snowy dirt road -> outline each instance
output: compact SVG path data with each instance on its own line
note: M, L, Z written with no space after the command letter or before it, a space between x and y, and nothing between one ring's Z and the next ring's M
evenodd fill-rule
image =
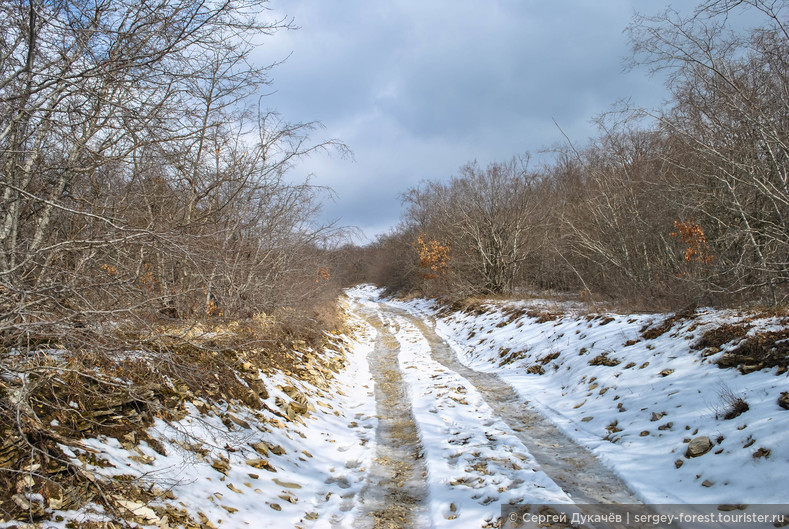
M766 502L771 512L789 514L785 498L789 468L787 367L723 369L717 360L732 354L740 341L784 336L789 319L706 309L683 319L653 315L576 313L536 300L447 312L425 300L386 300L375 287L364 285L347 290L348 334L334 335L323 350L292 351L293 358L304 361L304 373L262 368L250 363L239 366L239 375L266 385L256 408L239 399L187 396L170 419L159 418L140 435L99 435L62 448L70 464L105 484L113 477L141 482L156 496L146 503L120 498L141 527L173 527L168 521L187 517L201 522L187 527L294 527L300 529L477 528L510 527L500 519L502 507L512 504L584 504L583 513L615 504L647 503L650 514L668 505L704 505L704 512L743 514ZM77 509L52 509L60 517L45 526L58 529L118 519L101 504L92 501ZM738 397L748 405L732 417L728 412L726 396ZM0 518L0 529L22 526ZM717 527L741 527L736 520Z
M362 492L365 502L364 516L359 523L359 527L392 528L418 526L425 515L425 505L423 500L427 495L424 482L426 470L418 431L412 415L407 389L398 365L399 346L397 341L386 325L382 324L380 319L365 314L368 322L375 327L378 333L374 349L370 354L368 360L375 383L376 412L378 419L376 435L376 455L365 487Z
M432 319L360 293L353 298L352 309L374 327L377 334L375 348L368 356L370 371L375 382L378 425L376 436L376 458L359 501L363 504L355 526L365 528L414 527L482 527L494 525L502 503L640 503L623 482L585 449L569 439L518 396L514 389L494 375L473 370L461 364L448 344L435 333Z

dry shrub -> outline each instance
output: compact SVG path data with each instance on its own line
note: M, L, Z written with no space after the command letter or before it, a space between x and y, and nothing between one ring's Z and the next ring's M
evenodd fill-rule
M466 298L462 298L450 303L449 307L452 312L459 312L478 316L486 314L489 310L484 306L485 300L480 298L468 297Z
M658 325L654 327L648 325L642 328L641 331L642 338L649 340L658 338L667 332L677 323L682 321L694 319L697 315L695 306L684 309L666 318Z
M751 327L747 325L724 324L707 331L701 337L692 347L692 349L699 350L706 348L713 347L719 348L723 345L732 342L745 336Z
M735 394L727 385L721 385L718 394L720 399L720 403L716 410L716 418L726 420L730 420L739 416L743 413L749 410L749 406L745 400L740 396Z
M779 331L764 331L748 337L732 351L726 353L716 362L720 368L740 367L741 371L746 372L765 368L778 367L778 374L786 372L789 368L789 329L783 329Z

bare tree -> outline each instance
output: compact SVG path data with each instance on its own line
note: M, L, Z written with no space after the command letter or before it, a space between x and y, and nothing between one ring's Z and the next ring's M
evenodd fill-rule
M450 246L452 255L450 265L458 280L465 282L465 287L485 292L508 292L512 290L524 262L536 248L532 230L538 222L533 215L538 201L532 192L535 185L534 176L527 171L527 159L516 159L506 163L495 163L482 170L475 162L462 166L459 175L447 183L430 182L409 191L404 198L408 208L406 217L409 224Z
M787 137L789 70L789 35L786 30L787 2L749 0L745 1L712 1L703 3L693 16L685 18L671 11L655 17L637 17L630 28L636 62L668 70L673 99L672 107L656 115L665 131L672 136L677 147L666 154L667 161L676 167L676 183L686 198L684 215L707 227L707 237L713 249L716 266L708 281L709 288L725 291L746 291L761 288L773 303L779 301L779 287L789 279L789 225L787 219L789 200L789 163ZM730 30L729 14L740 9L749 9L762 15L763 26L744 34Z
M601 135L590 146L572 153L574 161L569 170L581 174L574 180L572 193L564 190L567 197L559 211L562 237L565 242L563 259L589 290L590 285L607 294L618 291L622 294L636 291L653 296L658 295L679 270L676 255L676 243L670 235L678 208L673 202L666 180L667 165L662 160L665 149L665 137L660 132L640 127L629 112L622 115L618 113L600 117L597 121Z
M253 65L250 54L261 37L292 27L288 20L271 20L264 3L257 0L158 1L106 0L26 0L0 3L0 337L0 435L3 447L0 505L4 519L39 520L49 515L38 503L13 501L21 474L27 475L30 494L43 499L50 487L63 491L60 481L70 481L70 509L97 500L111 516L123 492L143 485L131 479L110 484L83 473L61 450L78 430L81 436L135 423L142 433L169 398L178 385L206 395L207 381L223 379L222 399L241 399L254 407L262 403L233 367L253 343L256 349L302 338L320 344L326 328L337 323L333 305L340 286L330 281L325 248L338 231L315 220L325 189L289 175L297 160L323 150L346 150L337 140L311 141L317 123L289 123L257 99L273 65ZM223 345L228 356L210 354L220 347L212 340L191 342L161 333L159 324L175 317L185 327L223 316L234 317L238 332ZM41 354L41 347L60 349L59 355ZM47 470L52 461L67 472ZM96 416L96 406L114 409ZM260 366L272 360L261 353Z
M336 141L309 142L315 123L289 123L262 107L256 95L269 81L270 65L256 66L249 59L258 38L293 27L288 20L270 20L264 3L248 0L186 3L167 0L152 4L118 0L67 0L60 2L31 1L0 5L0 180L0 286L8 293L0 327L7 330L69 318L143 309L190 315L240 310L244 303L286 303L289 297L272 292L287 285L299 248L311 248L331 231L313 224L321 191L308 182L289 183L285 176L297 160L318 150L345 148Z

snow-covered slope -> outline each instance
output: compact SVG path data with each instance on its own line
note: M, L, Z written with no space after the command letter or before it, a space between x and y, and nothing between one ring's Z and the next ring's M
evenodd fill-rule
M782 392L789 390L785 369L777 367L757 369L758 365L723 369L716 364L744 340L755 335L785 330L786 325L778 318L760 317L728 311L699 310L683 318L648 315L587 314L543 303L491 304L437 317L436 331L452 345L461 361L473 369L496 373L572 438L588 447L649 503L784 503L789 480L789 445L784 438L789 427L789 412L777 404ZM687 457L690 441L706 436L713 446L700 457ZM427 316L437 316L437 309L422 301L395 304ZM747 410L735 416L738 399L747 404ZM702 341L711 342L723 342L704 348ZM705 450L703 438L693 444Z
M376 517L370 490L383 484L371 471L383 457L378 428L387 424L376 404L375 378L368 364L383 337L391 341L405 389L402 396L419 433L425 495L413 508L429 511L422 518L431 527L495 527L500 506L512 502L564 503L572 500L523 440L509 413L503 415L466 368L444 360L455 355L469 369L493 373L513 387L519 416L526 400L568 436L587 447L646 503L718 504L785 503L789 472L789 444L785 440L789 419L789 389L785 358L789 333L786 319L727 311L701 310L677 316L594 314L578 306L541 302L493 302L452 311L424 300L381 300L379 291L367 285L349 292L357 307L366 306L366 316L349 312L355 338L336 340L336 347L319 352L326 364L305 367L314 377L296 376L286 370L243 367L245 379L258 377L265 386L260 407L227 398L206 399L192 395L144 431L88 438L60 447L76 470L110 498L82 501L79 508L71 507L66 489L49 487L43 495L31 492L40 472L34 465L19 477L15 502L51 515L46 527L64 528L91 521L132 520L140 526L166 528L257 527L364 527ZM18 521L0 521L0 528L26 525ZM333 365L330 384L325 383L325 365ZM101 505L114 505L117 511L106 513Z
M76 510L68 508L68 497L59 502L33 494L20 495L18 500L40 505L53 516L44 527L83 527L85 523L123 520L135 522L139 526L165 528L326 527L348 526L358 514L357 498L366 482L366 471L374 457L376 420L373 385L365 358L374 339L374 331L351 315L351 325L358 329L354 340L337 339L337 348L321 351L322 356L345 368L334 374L330 385L314 383L280 370L259 373L269 391L258 410L234 400L209 401L198 397L190 398L179 413L180 421L158 419L144 434L146 441L132 433L117 437L86 438L71 446L60 445L64 453L113 500L119 512L106 512L100 501L89 502ZM0 527L27 527L22 521L0 521ZM116 484L126 482L135 485L123 491ZM315 371L317 379L327 374Z

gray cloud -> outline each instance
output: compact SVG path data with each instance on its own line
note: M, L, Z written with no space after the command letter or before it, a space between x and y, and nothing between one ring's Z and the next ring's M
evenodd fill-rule
M452 177L460 165L475 158L484 164L555 144L563 139L553 122L554 118L575 142L582 143L595 132L589 119L609 108L617 99L632 97L635 102L654 107L663 95L660 83L649 79L645 72L622 73L622 59L629 52L623 31L634 10L656 12L663 2L640 0L587 1L501 0L497 2L391 0L386 2L279 0L270 4L274 12L293 16L302 29L272 36L259 51L259 60L271 62L291 54L287 62L273 70L275 92L265 102L291 120L321 120L326 127L325 136L341 138L354 152L355 162L332 157L313 157L297 167L297 174L315 173L315 182L333 187L339 200L326 204L324 218L358 226L370 237L397 223L400 209L399 195L425 179Z

